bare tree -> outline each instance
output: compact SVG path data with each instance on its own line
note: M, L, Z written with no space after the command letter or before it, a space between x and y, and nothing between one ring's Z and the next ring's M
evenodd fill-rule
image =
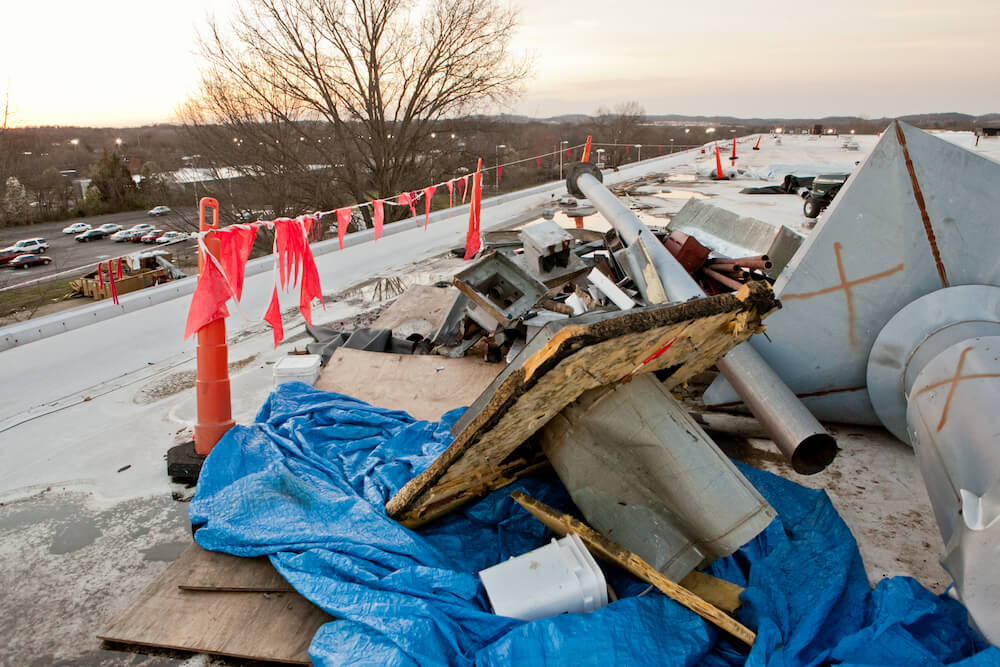
M240 170L247 181L254 180L274 199L274 212L292 212L305 206L330 207L377 197L389 197L449 176L450 165L432 156L435 125L482 105L502 102L517 94L529 67L512 57L508 47L516 25L517 13L497 0L430 0L424 4L406 0L249 0L228 29L212 21L201 45L206 62L201 93L188 101L181 110L182 119L209 152Z
M615 106L613 110L602 108L598 109L595 123L598 129L598 134L600 143L625 144L636 141L640 127L645 119L645 113L643 107L636 101L630 101ZM610 163L615 166L622 163L626 151L624 146L615 146L609 152Z

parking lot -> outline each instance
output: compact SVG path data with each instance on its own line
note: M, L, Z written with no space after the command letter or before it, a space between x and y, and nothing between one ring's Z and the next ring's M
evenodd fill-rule
M125 229L144 222L165 230L194 231L196 218L194 209L181 209L162 216L149 216L146 211L137 211L0 229L0 248L7 247L22 239L41 237L45 238L50 247L43 255L52 259L51 263L20 270L0 267L0 290L35 282L40 278L60 276L64 279L75 277L71 274L63 276L64 272L75 271L82 273L102 261L133 253L152 246L128 242L116 243L107 238L77 243L74 234L62 234L63 229L76 222L84 222L95 228L107 223L119 224Z

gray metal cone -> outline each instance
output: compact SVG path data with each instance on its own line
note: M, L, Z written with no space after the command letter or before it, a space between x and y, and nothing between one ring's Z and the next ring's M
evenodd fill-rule
M889 126L870 155L849 180L811 236L802 245L774 286L784 308L767 318L767 337L755 335L750 342L819 419L854 423L879 424L866 389L866 363L875 338L887 321L905 305L925 294L949 285L1000 284L1000 164L898 121ZM737 404L741 401L721 375L705 394L706 405Z

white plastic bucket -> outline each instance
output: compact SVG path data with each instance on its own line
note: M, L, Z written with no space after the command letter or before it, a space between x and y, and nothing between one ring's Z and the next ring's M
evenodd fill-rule
M583 613L599 609L607 604L607 587L603 573L578 536L573 533L563 538L484 570L479 573L494 611L498 615L529 621L565 613Z
M274 367L274 386L287 382L296 381L303 382L311 386L315 383L319 376L320 372L321 359L319 355L289 355L279 360Z

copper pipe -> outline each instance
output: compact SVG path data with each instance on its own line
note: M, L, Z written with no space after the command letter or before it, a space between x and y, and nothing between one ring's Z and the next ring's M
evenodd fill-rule
M741 268L761 270L769 269L773 267L773 263L769 261L756 259L746 258L747 259L721 260L710 260L708 263L712 268L717 270L726 269L731 270L735 268Z
M734 279L728 277L707 267L701 268L705 275L725 286L733 290L738 290L742 288L744 284Z

